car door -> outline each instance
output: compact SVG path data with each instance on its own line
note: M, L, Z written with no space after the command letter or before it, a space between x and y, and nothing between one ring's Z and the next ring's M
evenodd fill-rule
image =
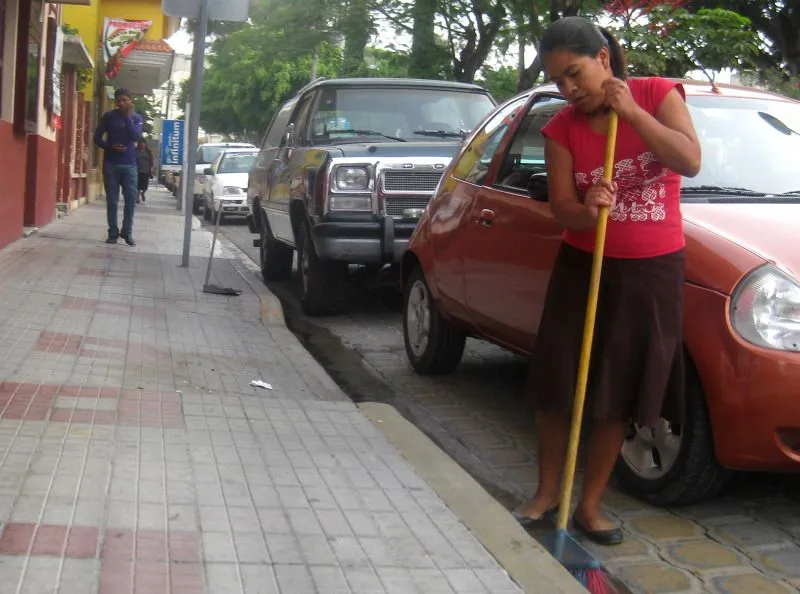
M309 148L305 138L307 116L314 98L314 92L307 92L297 101L287 127L287 132L278 151L270 187L270 203L280 215L280 223L277 229L273 228L273 232L282 239L291 243L296 243L289 215L289 206L292 200L293 190L304 183L305 169L305 156Z
M535 98L508 140L503 143L493 163L488 184L478 195L474 203L466 235L464 259L466 299L476 325L483 334L517 351L528 352L538 329L543 303L553 264L561 242L562 228L556 223L547 201L532 199L529 188L532 179L545 175L544 140L540 132L545 123L566 104L562 98L544 95Z
M215 187L217 180L217 173L219 168L219 164L224 157L224 152L220 152L212 161L210 165L205 165L205 169L211 169L212 173L211 175L205 175L203 194L204 203L209 205L215 194Z
M463 253L466 245L470 213L479 193L483 190L489 168L498 146L514 116L526 103L526 96L520 96L506 103L484 121L479 129L457 156L448 170L436 197L430 204L430 230L435 261L432 280L436 285L441 306L451 314L470 322L470 317L465 298Z
M291 227L288 223L288 205L272 201L271 187L278 161L278 154L285 137L290 118L296 105L296 100L294 99L286 103L278 112L274 118L264 138L259 154L253 167L251 180L253 199L259 201L262 212L267 218L271 231L276 237L283 238L287 235L286 228L288 224L288 235L291 240Z

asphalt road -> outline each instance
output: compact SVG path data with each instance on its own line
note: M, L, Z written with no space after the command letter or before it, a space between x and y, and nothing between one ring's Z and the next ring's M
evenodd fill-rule
M523 393L526 364L521 358L481 341L469 340L464 359L457 372L445 377L419 377L407 366L401 326L402 297L391 277L377 280L354 277L349 285L348 310L337 317L307 318L300 311L295 283L269 283L270 289L282 300L288 325L353 400L383 401L393 405L433 439L507 508L515 507L536 489L536 458L535 435L531 419L525 412ZM800 490L795 475L744 474L737 476L720 499L699 505L672 510L656 509L612 489L605 506L626 528L626 543L619 548L593 550L632 592L726 592L730 591L797 592L800 585ZM230 220L221 227L221 233L257 262L260 254L244 221Z

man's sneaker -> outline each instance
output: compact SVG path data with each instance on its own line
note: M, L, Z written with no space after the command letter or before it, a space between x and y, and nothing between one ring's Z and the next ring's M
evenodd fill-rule
M119 241L118 240L117 238L108 237L105 241L105 243L110 244L115 244Z
M125 236L121 236L122 238L128 246L134 247L136 244L132 237Z

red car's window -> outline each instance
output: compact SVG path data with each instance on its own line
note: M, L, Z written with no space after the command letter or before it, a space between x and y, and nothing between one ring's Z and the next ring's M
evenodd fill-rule
M544 145L544 138L541 134L541 130L548 121L566 105L565 100L549 96L544 96L535 101L524 118L505 154L495 184L501 186L527 193L531 176L545 172Z
M525 103L527 96L522 96L511 101L500 109L494 116L489 119L473 138L469 145L454 166L452 176L478 185L482 183L499 143L509 126L515 114Z

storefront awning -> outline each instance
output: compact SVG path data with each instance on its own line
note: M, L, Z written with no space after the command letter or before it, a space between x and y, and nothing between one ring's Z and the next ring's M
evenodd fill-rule
M124 60L119 74L111 80L111 84L116 88L127 88L131 93L139 95L148 95L168 80L171 74L174 50L165 40L142 40Z
M63 45L63 55L62 59L63 63L71 65L78 69L94 68L94 63L89 52L80 36L76 35L65 35Z

